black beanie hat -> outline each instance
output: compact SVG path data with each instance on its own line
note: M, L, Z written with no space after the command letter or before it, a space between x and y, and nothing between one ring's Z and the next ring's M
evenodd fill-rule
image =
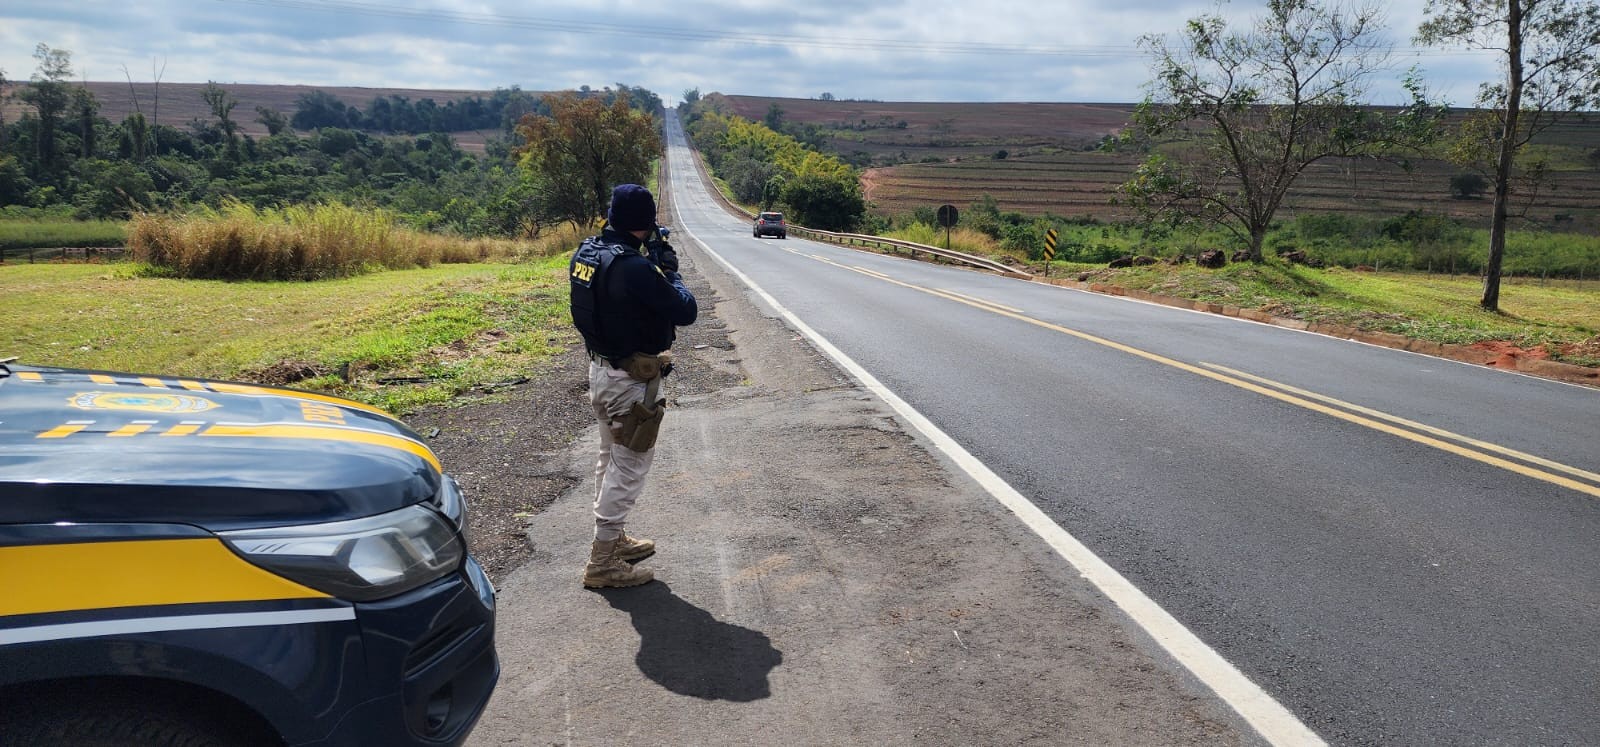
M607 218L612 227L620 231L653 230L656 226L656 205L652 195L645 187L635 184L623 184L616 187L613 191Z

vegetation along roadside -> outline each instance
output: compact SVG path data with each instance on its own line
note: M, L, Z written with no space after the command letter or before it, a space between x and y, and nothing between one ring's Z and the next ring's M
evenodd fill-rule
M7 324L0 332L0 349L29 363L140 372L180 372L187 375L288 385L355 398L400 414L467 394L490 394L525 377L535 366L570 343L565 317L565 259L558 254L518 263L439 264L431 267L387 271L312 283L191 280L153 276L138 264L13 264L0 267Z

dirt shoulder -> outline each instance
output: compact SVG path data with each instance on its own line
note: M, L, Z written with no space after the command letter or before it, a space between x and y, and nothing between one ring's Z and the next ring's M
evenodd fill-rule
M668 393L673 399L652 474L629 529L660 542L655 583L632 589L588 592L578 582L590 535L590 466L596 438L588 421L582 355L571 351L505 400L434 412L411 419L425 433L440 428L432 443L447 466L461 478L472 502L475 552L489 556L500 588L497 639L504 674L470 745L550 745L632 741L661 744L1251 744L1227 711L1124 628L1120 615L1042 543L966 478L933 456L895 420L887 407L851 382L792 331L753 304L738 285L707 258L684 251L685 276L702 303L701 321L681 335Z

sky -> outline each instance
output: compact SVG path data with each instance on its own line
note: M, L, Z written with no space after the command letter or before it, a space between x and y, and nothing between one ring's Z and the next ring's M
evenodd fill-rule
M76 79L162 81L485 90L516 85L531 92L624 84L649 88L673 105L686 91L805 98L831 93L834 97L894 101L1134 102L1143 98L1151 61L1138 45L1142 34L1175 34L1194 16L1217 13L1243 24L1263 11L1265 0L1239 0L1221 5L1190 0L869 0L643 0L518 2L503 0L7 0L0 4L0 68L9 80L27 80L37 66L32 54L39 43L70 51ZM1399 81L1406 66L1421 65L1430 90L1453 104L1470 105L1479 82L1494 77L1494 59L1483 53L1414 49L1409 41L1423 15L1423 0L1396 0L1385 5L1390 38L1397 48L1394 74L1375 80L1368 97L1373 104L1403 104Z

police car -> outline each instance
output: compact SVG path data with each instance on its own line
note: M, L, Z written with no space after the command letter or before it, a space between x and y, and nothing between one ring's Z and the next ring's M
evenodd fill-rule
M416 434L382 411L359 403L313 393L237 383L0 363L0 745L454 745L465 741L497 682L493 588L466 546L464 501L455 483Z

